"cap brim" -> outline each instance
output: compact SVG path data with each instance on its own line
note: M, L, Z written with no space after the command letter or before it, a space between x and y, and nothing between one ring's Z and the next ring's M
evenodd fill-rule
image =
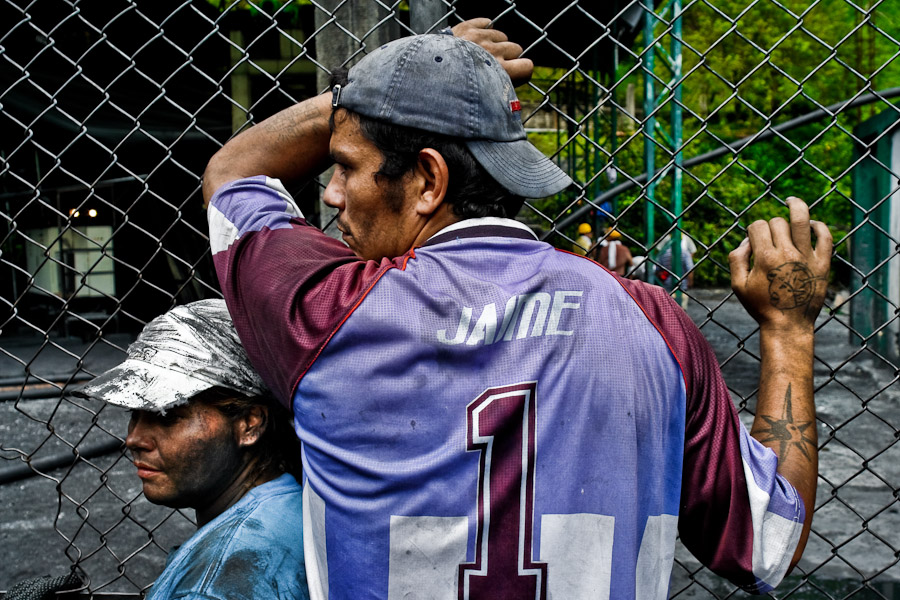
M97 377L83 387L71 392L76 397L96 399L131 409L164 412L169 409L188 402L193 396L214 386L208 382L168 369L163 368L138 360L129 359Z
M499 184L513 194L526 198L543 198L558 193L573 183L568 175L528 141L524 139L508 142L498 142L483 140L470 140L465 143L477 160Z

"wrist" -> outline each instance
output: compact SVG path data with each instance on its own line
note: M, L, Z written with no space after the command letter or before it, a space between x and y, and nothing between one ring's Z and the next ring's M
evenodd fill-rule
M790 328L767 326L761 326L759 337L761 367L761 377L769 378L780 374L791 378L796 381L805 381L812 378L814 366L814 332L812 328Z
M786 336L801 338L813 338L815 331L814 323L805 320L801 321L789 320L767 320L759 323L761 334L767 334L778 335L779 337Z
M814 351L814 330L812 326L801 326L797 324L761 324L759 337L761 350L764 355L779 356L786 360L777 361L783 366L791 370L798 369L803 365L811 364Z

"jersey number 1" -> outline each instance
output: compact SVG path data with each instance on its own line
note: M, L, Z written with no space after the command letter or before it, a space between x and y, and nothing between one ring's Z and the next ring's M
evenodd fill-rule
M459 565L459 600L483 600L505 598L545 600L547 595L547 563L532 561L533 547L534 484L536 449L536 382L530 382L489 389L467 406L467 451L480 452L477 506L477 522L475 562Z

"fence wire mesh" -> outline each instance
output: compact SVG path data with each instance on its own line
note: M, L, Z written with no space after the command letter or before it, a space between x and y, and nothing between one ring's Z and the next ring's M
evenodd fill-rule
M115 408L66 397L67 390L123 360L126 346L148 320L178 304L219 295L208 248L199 181L207 160L230 137L284 107L326 89L330 69L348 65L387 40L484 16L522 45L536 66L534 77L519 93L529 138L573 176L577 185L555 197L529 202L519 218L555 246L595 253L614 228L641 262L631 274L667 285L714 345L742 418L752 419L759 361L756 328L728 291L727 253L740 242L750 221L783 213L787 196L800 195L834 232L835 255L829 300L818 323L815 376L820 437L820 478L812 535L800 567L771 596L799 598L900 598L900 448L898 317L900 302L900 110L892 100L900 94L900 4L873 0L692 0L547 3L505 0L0 0L0 217L0 324L0 511L0 590L23 579L75 569L85 577L84 594L138 596L162 569L167 549L193 533L192 515L147 504L122 446L127 417ZM670 591L672 598L722 598L743 595L678 548ZM303 212L328 232L333 216L320 202L321 180L294 191ZM589 242L576 231L583 222L592 228Z

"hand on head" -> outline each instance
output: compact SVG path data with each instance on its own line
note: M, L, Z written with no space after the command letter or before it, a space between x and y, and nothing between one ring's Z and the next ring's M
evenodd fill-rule
M458 24L452 28L454 36L470 41L480 46L495 57L510 77L513 83L517 87L526 83L530 80L534 66L532 60L525 58L519 58L523 50L520 45L509 41L507 35L500 31L492 28L492 21L487 18L476 18Z
M798 198L789 197L787 201L790 213L789 221L777 216L768 222L762 220L756 221L748 227L748 236L729 256L733 290L746 309L761 326L794 327L812 327L824 302L832 250L832 237L825 223L810 220L808 206ZM814 247L811 238L814 231L816 239Z

